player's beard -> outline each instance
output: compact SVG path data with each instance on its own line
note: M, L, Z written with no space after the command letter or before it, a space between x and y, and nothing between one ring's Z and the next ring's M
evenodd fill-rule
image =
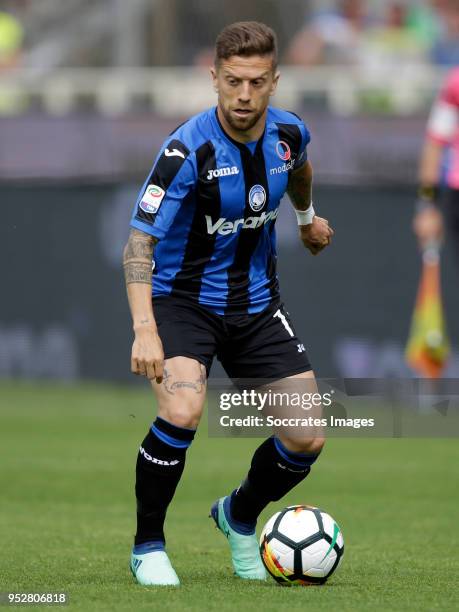
M262 117L266 109L261 110L263 111L254 112L246 117L236 117L232 112L221 106L221 110L224 117L228 124L235 130L241 132L245 132L251 130L258 122Z

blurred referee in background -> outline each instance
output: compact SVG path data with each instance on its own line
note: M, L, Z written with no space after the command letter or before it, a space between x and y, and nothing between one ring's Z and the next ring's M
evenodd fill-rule
M445 221L455 252L457 262L459 266L459 102L459 67L451 70L439 95L432 108L427 126L425 142L421 158L419 176L420 184L418 206L414 221L414 230L423 249L430 244L440 242L443 238ZM442 186L446 187L444 197L439 198ZM444 201L444 207L440 206Z

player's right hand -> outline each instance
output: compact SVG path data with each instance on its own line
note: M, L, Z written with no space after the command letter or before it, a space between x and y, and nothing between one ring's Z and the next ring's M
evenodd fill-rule
M441 242L443 237L444 229L443 216L439 209L435 206L431 205L417 212L413 221L413 230L418 239L419 246L423 249L433 242Z
M132 349L131 362L131 370L134 374L146 376L150 380L155 380L159 385L163 380L164 354L161 340L156 330L149 327L137 329Z

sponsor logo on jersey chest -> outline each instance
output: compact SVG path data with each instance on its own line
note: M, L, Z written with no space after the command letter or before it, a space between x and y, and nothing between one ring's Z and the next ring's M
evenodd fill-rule
M278 157L282 160L286 162L290 160L291 158L291 150L289 144L284 141L281 140L277 142L276 146L276 150Z
M241 229L256 229L276 219L278 215L278 207L276 209L268 212L264 212L259 216L255 216L238 219L234 221L230 221L223 217L214 222L209 214L205 216L207 229L208 234L212 235L216 233L222 235L236 234Z
M282 165L274 168L270 168L270 174L271 176L288 172L294 168L295 160L291 159L287 162L289 163L285 163Z

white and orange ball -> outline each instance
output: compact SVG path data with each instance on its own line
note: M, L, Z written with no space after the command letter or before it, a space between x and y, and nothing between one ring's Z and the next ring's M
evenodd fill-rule
M287 507L270 518L263 529L260 538L260 551L263 562L267 570L278 583L285 585L301 585L322 584L339 567L344 551L344 540L339 526L331 516L322 510L311 506L300 505Z

